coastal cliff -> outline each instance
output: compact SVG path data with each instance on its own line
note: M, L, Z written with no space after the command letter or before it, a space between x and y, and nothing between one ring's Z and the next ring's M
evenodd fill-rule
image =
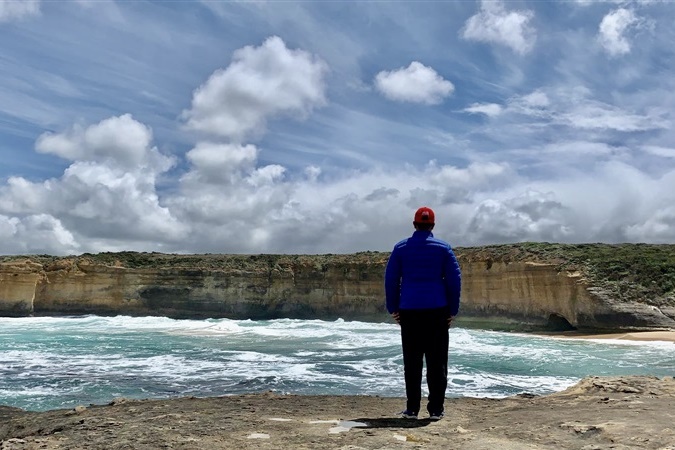
M341 255L176 255L153 253L122 252L118 253L85 254L76 257L30 256L0 257L0 315L9 316L80 314L162 315L180 318L226 317L240 319L302 318L376 320L388 320L384 307L383 276L389 253L371 252ZM570 245L529 243L497 246L456 249L463 275L462 303L459 324L497 329L548 330L562 331L574 329L599 331L675 329L675 246L630 244L612 246L601 244Z

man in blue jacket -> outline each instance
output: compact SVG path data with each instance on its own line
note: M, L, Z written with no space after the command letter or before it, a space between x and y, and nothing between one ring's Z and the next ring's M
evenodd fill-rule
M386 308L401 328L402 345L407 402L406 409L401 413L402 417L416 419L420 410L423 363L426 358L427 374L427 383L429 391L427 409L432 420L443 418L445 393L447 386L448 349L449 343L448 330L459 309L461 285L461 274L458 262L449 244L433 236L432 232L435 222L434 210L422 206L416 211L413 223L415 230L412 236L396 244L387 263L385 275Z

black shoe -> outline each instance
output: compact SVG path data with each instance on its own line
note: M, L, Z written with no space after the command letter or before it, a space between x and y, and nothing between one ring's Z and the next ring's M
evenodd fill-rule
M400 417L406 419L417 419L418 417L418 413L407 409L399 413Z
M430 413L430 415L429 419L433 421L437 421L442 419L444 416L444 412L440 411L442 412L436 413Z

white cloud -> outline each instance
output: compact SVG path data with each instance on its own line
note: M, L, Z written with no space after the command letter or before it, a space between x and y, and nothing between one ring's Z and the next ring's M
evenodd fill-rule
M198 144L185 155L193 167L182 179L183 185L198 185L202 184L217 185L224 189L226 185L241 187L243 183L251 187L258 187L272 184L283 177L286 168L275 164L257 168L256 164L259 150L253 145L223 144L203 142Z
M275 239L285 240L269 230L281 221L291 218L287 216L296 186L284 180L285 168L275 164L258 166L258 149L252 145L221 144L204 142L196 145L186 156L191 165L187 173L181 178L178 191L165 200L172 213L193 230L193 241L186 244L205 250L212 248L229 248L236 252L259 251L279 244Z
M631 47L629 42L625 35L631 27L639 26L641 21L631 9L620 8L607 14L603 19L599 27L598 39L603 48L612 56L617 56L626 54L630 52Z
M549 107L551 103L548 95L544 92L538 90L526 95L525 95L520 98L520 102L522 107L528 109L544 108Z
M675 159L675 148L664 147L658 146L649 145L641 147L643 151L652 155L659 156L665 158L670 158Z
M475 103L462 110L468 113L475 114L483 114L489 117L495 117L502 113L503 109L501 105L493 103Z
M503 184L506 178L513 178L514 174L508 163L495 163L491 162L479 163L472 163L464 168L460 168L449 165L442 165L432 162L428 167L426 176L431 180L433 185L442 186L451 189L486 189L488 186L493 187Z
M576 0L573 2L585 6L595 3L598 4L615 4L628 5L628 4L645 5L666 2L670 0ZM564 0L566 4L568 1Z
M536 39L536 31L529 25L535 14L530 10L522 11L507 11L501 1L481 0L481 11L467 20L460 34L464 39L507 46L518 53L525 54L532 50Z
M675 200L675 171L671 171L662 177L656 179L639 170L624 163L610 160L604 163L596 162L590 171L554 176L550 179L522 181L499 191L484 192L485 199L476 206L467 229L467 236L473 243L509 242L531 240L541 240L557 242L586 242L590 241L611 242L660 242L671 241L675 231L675 226L670 209ZM564 157L560 157L558 164L564 166Z
M407 68L402 68L392 71L383 71L378 73L375 78L375 88L386 97L392 100L404 102L422 103L431 105L435 104L439 104L454 91L454 86L451 82L444 79L432 68L424 65L414 60Z
M43 135L39 138L37 147L44 152L52 153L73 161L60 178L51 179L41 182L33 182L21 177L11 177L4 186L0 186L0 214L11 215L20 219L45 214L52 217L86 248L89 239L98 239L103 236L112 241L123 240L127 242L162 237L163 241L171 242L183 236L187 230L185 226L177 222L168 209L161 205L156 189L159 175L173 167L174 159L160 154L156 148L151 146L151 129L126 115L111 118L85 128L79 126L60 134Z
M40 0L0 0L0 22L4 22L16 19L21 19L28 16L38 15L40 12Z
M309 166L304 169L304 173L308 180L315 182L321 174L322 173L322 169L320 167L312 165L313 166Z
M542 124L561 125L581 130L610 130L622 132L630 132L667 129L672 128L672 119L668 110L655 108L648 108L642 111L633 111L593 99L588 90L580 87L574 88L563 88L543 90L539 89L525 95L517 95L508 99L499 117L507 116L513 114L528 116L536 120L539 128Z
M0 239L3 243L2 249L3 253L20 254L46 253L59 255L72 254L78 252L79 246L70 232L64 228L59 220L47 214L34 214L22 218L5 216L0 214Z
M626 132L653 130L670 127L670 121L664 118L660 111L647 111L646 114L636 114L611 105L594 101L588 101L572 108L568 111L562 113L558 118L559 122L575 128L593 130L600 130L605 129Z
M441 21L424 28L411 26L430 20L448 5L434 4L421 9L402 2L395 12L416 12L412 21L401 26L399 14L389 11L385 20L370 3L348 13L373 21L369 27L338 31L340 21L331 24L333 33L318 34L327 17L297 3L307 21L275 14L284 8L222 3L216 6L252 28L243 35L239 26L196 29L214 20L181 22L186 2L162 11L151 31L135 26L159 11L151 1L130 9L122 2L117 5L129 23L119 30L137 29L137 35L104 43L88 42L69 30L88 24L81 17L102 11L70 5L54 16L46 13L29 41L13 40L16 69L3 93L23 92L5 108L6 148L21 159L0 177L0 253L41 252L58 253L115 250L265 253L328 253L391 249L392 244L411 232L412 212L423 203L435 208L439 221L435 234L457 245L528 240L621 242L626 240L654 242L670 238L675 231L671 215L675 189L672 141L673 81L658 63L668 51L669 16L659 17L656 39L608 66L593 43L602 14L620 6L590 8L589 14L601 13L591 24L585 10L576 11L551 24L550 4L528 3L546 33L546 51L532 52L531 58L491 58L457 35L443 43L437 38ZM528 52L534 43L534 14L529 11L511 11L513 3L486 2L464 31L483 31L482 37L467 38L504 46L504 54ZM401 81L383 88L404 101L443 102L455 89L440 73L463 85L460 107L411 108L422 115L409 121L404 108L385 109L374 95L378 77L369 78L370 92L348 84L373 68L399 68L393 47L409 55L402 69L381 73L384 79ZM22 71L38 60L22 56L32 42L44 44L44 73L52 73L51 57L64 62L45 83L42 71ZM306 126L279 121L270 135L251 145L275 118L303 118L324 104L329 91L334 102ZM279 37L245 48L252 33L284 32L284 40L305 50L290 49ZM65 128L76 117L106 117L106 109L134 113ZM19 155L30 150L21 140L36 138L36 127L58 131L40 136L35 146L40 155ZM15 113L27 105L44 119L38 122ZM93 23L103 29L118 22L102 12ZM68 167L58 172L45 154L63 158ZM222 59L221 44L238 49L230 61ZM184 88L197 79L204 81L191 98ZM635 22L622 35L634 46ZM451 45L453 60L434 59ZM326 37L345 32L341 46ZM452 17L455 30L470 16ZM184 127L172 120L185 108ZM132 47L149 39L164 45ZM27 121L20 138L11 130ZM411 61L436 61L433 69ZM205 67L223 67L215 72L198 73ZM457 113L483 114L480 121ZM634 9L647 18L652 9ZM634 75L618 80L625 69ZM183 30L179 40L171 30Z
M629 206L634 209L632 214L624 220L621 229L624 240L636 242L657 243L672 243L675 239L675 190L675 170L671 170L658 178L644 177L641 184L634 186L633 201ZM624 179L623 175L629 173L629 182L639 178L631 175L634 170L624 170L620 175Z
M541 90L536 90L528 94L513 96L507 100L505 111L511 113L515 113L540 118L550 118L554 112L555 108L559 108L561 103L567 103L566 97L553 106L548 94Z
M9 214L21 217L43 213L55 217L72 233L84 242L91 238L105 236L111 239L122 239L128 241L155 239L161 235L163 240L170 242L180 238L187 229L173 218L169 210L161 206L156 190L156 176L152 171L141 168L131 171L90 162L76 162L66 169L61 178L34 183L19 177L10 178L6 186L0 187L0 213Z
M275 36L269 38L259 47L247 46L234 52L232 62L227 68L215 71L204 84L194 91L191 109L184 112L188 128L213 135L239 140L252 134L263 132L268 119L280 115L303 118L314 108L326 104L324 78L328 66L319 58L301 50L289 50L281 38Z
M433 163L422 169L407 167L394 171L362 171L329 180L270 178L263 184L250 182L271 166L254 167L246 164L247 170L240 171L238 183L205 184L200 177L189 175L184 178L179 192L166 201L177 216L190 223L199 242L193 243L198 248L210 248L218 251L255 252L347 252L368 249L387 249L402 233L407 233L414 209L424 203L438 204L438 211L449 219L438 229L445 227L459 233L464 229L467 215L464 211L474 201L470 190L495 189L517 179L508 164L478 163L463 168ZM189 173L198 172L199 168L193 167Z
M115 0L75 0L73 1L82 7L87 8L92 8L98 6L104 5L108 6L109 5L114 4Z
M554 193L550 192L545 193L529 190L520 195L501 201L492 199L486 200L478 205L469 225L468 230L477 240L488 243L493 242L518 242L527 240L561 242L567 242L574 231L568 222L566 208L556 197Z
M196 178L207 183L227 183L232 184L240 181L243 173L249 172L254 168L257 157L257 148L252 145L241 146L234 144L200 143L186 154L187 159L193 164L193 170L186 176Z
M675 204L675 170L657 179L633 167L610 160L600 163L615 151L605 145L581 142L544 146L539 153L534 150L527 157L534 160L523 166L509 154L503 160L476 162L463 166L432 162L421 169L406 165L394 170L362 170L322 179L320 167L310 165L300 177L285 176L286 168L275 164L261 164L256 146L202 142L187 153L188 169L177 184L160 194L158 172L150 167L130 169L95 161L75 161L60 177L37 183L16 176L0 187L0 238L2 253L33 252L63 253L128 249L143 250L239 253L328 253L368 250L388 250L394 242L411 232L412 215L417 206L428 204L435 208L438 218L437 235L459 246L526 240L573 242L596 240L608 242L667 240L675 231L667 205ZM528 168L545 160L557 167L551 176L542 179L527 175ZM582 160L586 171L564 170Z
M633 241L652 243L672 243L675 239L675 207L669 205L657 210L651 217L647 218L644 222L627 226L625 230L626 237Z
M629 240L655 242L669 238L675 230L666 206L675 202L675 170L656 180L629 165L612 162L630 150L613 148L604 144L579 141L548 145L530 151L523 160L514 159L514 151L495 153L493 161L476 161L464 166L431 162L424 168L404 166L396 170L362 170L322 179L319 166L309 166L300 177L286 176L286 168L276 164L260 164L257 146L202 142L185 154L189 165L178 184L160 194L159 178L169 167L150 163L161 156L152 145L150 129L128 117L122 120L118 117L40 140L52 153L76 159L60 177L36 183L17 176L0 185L0 236L7 238L0 250L6 253L36 252L65 253L124 249L237 253L310 253L385 250L409 231L412 211L423 203L435 207L439 221L436 233L457 245L536 240L571 242L594 240L613 242ZM540 90L513 99L504 109L515 108L519 114L539 114L538 110L548 111L550 121L558 120L561 97L576 105L583 96ZM557 167L551 176L542 180L526 175L528 168L544 163ZM648 148L643 150L668 155L663 149ZM580 164L589 169L582 172L572 170ZM122 136L113 140L112 129ZM111 147L101 146L108 139Z
M581 141L558 141L533 150L541 154L546 153L553 155L572 157L582 160L587 157L596 158L601 158L609 156L617 156L618 153L626 149L619 147L613 147L605 143Z
M71 161L86 161L111 163L119 166L132 168L141 165L156 165L164 170L172 164L172 160L159 154L156 148L150 146L152 139L152 132L148 127L133 119L129 113L121 116L109 118L86 128L80 125L76 125L66 132L60 133L46 133L41 135L36 142L36 150L41 153L53 154Z

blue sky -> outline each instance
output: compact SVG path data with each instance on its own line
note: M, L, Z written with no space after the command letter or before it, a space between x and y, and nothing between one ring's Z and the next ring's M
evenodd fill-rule
M244 1L0 0L0 253L73 254L117 250L232 253L338 253L390 249L395 242L411 233L414 209L425 204L437 212L436 235L456 246L532 241L675 243L675 139L673 116L675 101L675 4L668 1Z

